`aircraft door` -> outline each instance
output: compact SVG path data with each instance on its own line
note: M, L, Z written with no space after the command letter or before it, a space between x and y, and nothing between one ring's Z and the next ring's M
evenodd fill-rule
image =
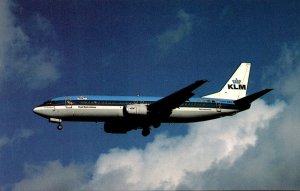
M217 112L221 112L222 106L222 104L217 102L216 103L216 108Z
M65 107L68 108L72 108L73 103L72 102L70 99L71 98L66 98L65 101Z

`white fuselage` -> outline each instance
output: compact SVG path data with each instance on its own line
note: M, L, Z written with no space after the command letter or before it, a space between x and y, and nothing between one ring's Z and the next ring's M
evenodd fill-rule
M120 119L124 118L128 116L124 111L124 105L83 105L67 104L65 105L51 105L53 106L42 105L34 108L34 112L44 117L49 119L53 118L56 119L60 119L64 121L84 121L101 122L116 119ZM224 108L221 104L209 103L210 107L197 107L193 106L193 107L186 106L180 107L173 109L171 114L165 119L161 122L179 123L186 122L194 122L217 118L225 116L232 115L240 111L238 108ZM145 118L148 116L140 114L136 114L135 116L141 118Z

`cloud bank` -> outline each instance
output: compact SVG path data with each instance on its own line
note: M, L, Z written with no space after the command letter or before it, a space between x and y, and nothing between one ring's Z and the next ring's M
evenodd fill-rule
M69 191L76 190L82 185L85 175L86 170L84 166L80 165L71 164L63 167L60 162L56 161L52 161L42 166L25 164L25 175L27 177L14 186L13 190L20 190L27 191L29 190L34 191L38 191L42 190L46 191L59 190Z
M59 59L58 52L49 46L54 37L54 31L49 21L41 16L39 15L32 16L31 20L28 21L28 30L25 30L24 26L13 13L13 11L17 10L18 6L9 0L0 1L0 77L0 85L3 86L3 84L8 83L31 88L41 88L48 85L50 83L55 81L60 77L60 73L57 68L59 64Z

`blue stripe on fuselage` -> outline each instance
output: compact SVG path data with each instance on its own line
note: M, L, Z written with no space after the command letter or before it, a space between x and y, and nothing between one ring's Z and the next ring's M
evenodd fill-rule
M159 100L163 98L164 97L154 97L136 96L67 96L63 97L60 97L52 99L52 101L56 101L75 100L88 100L105 101L109 101L107 100L114 101L149 101L154 102ZM213 102L228 104L234 104L233 100L220 99L202 98L190 98L187 102L208 102L215 103Z
M112 105L110 106L119 105L124 105L138 103L143 103L150 104L159 100L163 98L161 97L155 97L133 96L67 96L65 97L60 97L52 99L54 105L64 105L66 100L68 100L72 101L74 105ZM190 98L190 99L181 105L180 107L197 107L216 108L216 103L221 103L223 109L233 109L237 108L233 101L233 100L218 99L204 98Z
M52 101L62 101L67 99L70 100L93 100L102 101L106 100L115 101L156 101L162 98L158 97L153 97L135 96L66 96L64 97L60 97L52 99Z

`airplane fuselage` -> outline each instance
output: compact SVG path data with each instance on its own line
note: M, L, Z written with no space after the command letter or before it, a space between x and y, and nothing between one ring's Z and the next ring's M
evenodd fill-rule
M137 118L144 120L151 117L147 110L147 106L162 98L158 97L148 97L134 96L130 97L120 96L70 96L68 97L61 97L50 100L35 108L34 112L50 120L59 119L65 121L82 121L101 122L125 118L129 120L132 119L136 120ZM173 109L171 113L167 118L163 118L161 122L174 123L184 123L201 121L232 115L244 109L236 106L232 100L213 99L201 98L192 98L182 104L177 108Z

